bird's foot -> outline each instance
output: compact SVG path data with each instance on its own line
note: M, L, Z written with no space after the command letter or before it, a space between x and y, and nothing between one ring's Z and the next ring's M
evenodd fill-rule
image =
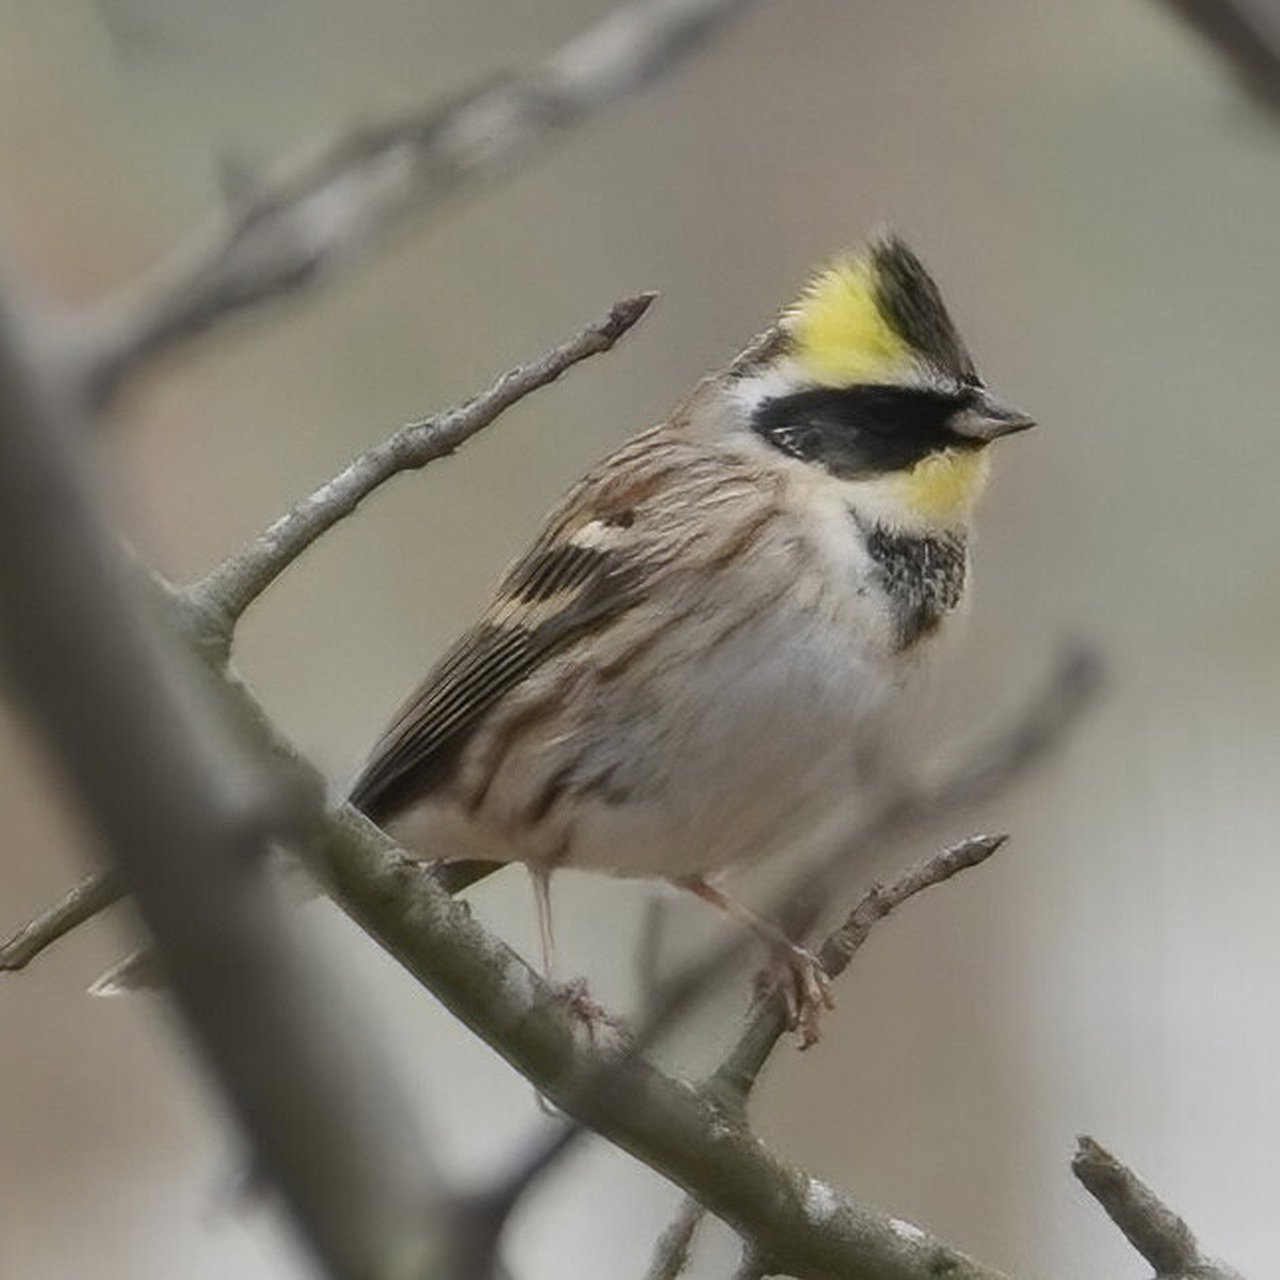
M590 1038L594 1041L599 1030L605 1027L617 1032L626 1032L626 1027L622 1020L607 1010L591 996L586 979L581 977L557 985L556 990L572 1017L584 1026Z
M780 939L771 940L769 965L757 978L757 997L764 1000L776 992L783 1002L787 1029L795 1034L798 1048L804 1050L818 1043L821 1033L822 1014L835 1008L830 979L819 958L807 949L788 940Z

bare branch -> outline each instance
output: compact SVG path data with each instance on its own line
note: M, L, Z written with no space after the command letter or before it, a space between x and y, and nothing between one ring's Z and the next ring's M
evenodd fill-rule
M1274 4L1268 5L1257 0L1163 0L1166 4L1213 47L1227 63L1246 92L1279 122L1280 118L1280 21Z
M87 428L56 359L27 323L28 308L0 295L0 608L0 640L10 687L36 726L135 898L173 981L180 1007L242 1123L260 1169L279 1187L296 1223L330 1276L343 1280L404 1274L434 1253L438 1188L388 1079L373 1060L348 1008L338 1009L269 889L264 868L268 839L259 769L240 769L228 726L211 713L208 672L164 642L152 619L134 607L138 588L106 528L79 443Z
M26 923L0 945L0 972L22 970L46 949L65 935L105 910L125 895L116 875L105 871L89 875L56 903Z
M953 1280L996 1280L1000 1273L960 1254L926 1232L903 1232L891 1218L861 1206L777 1158L728 1111L687 1083L668 1077L635 1052L628 1038L597 1031L593 1040L561 999L517 955L481 927L468 909L439 889L431 873L351 810L333 818L322 854L332 893L343 908L465 1023L557 1105L579 1121L677 1183L797 1280L914 1280L941 1273Z
M840 976L869 936L873 926L915 894L947 880L964 870L982 863L1007 842L1007 835L975 836L949 848L904 874L888 888L874 886L854 907L842 925L829 936L819 950L819 958L830 979ZM735 1110L742 1110L759 1077L761 1070L786 1031L785 1001L777 994L754 1009L742 1033L711 1078L711 1088ZM654 1266L668 1251L667 1240L698 1207L695 1201L687 1198L655 1246Z
M349 134L321 151L287 166L281 176L244 197L227 219L197 235L136 288L101 305L81 336L88 396L101 404L134 368L249 308L315 284L371 249L412 216L423 219L450 198L511 165L614 102L648 85L701 45L717 27L745 9L751 0L630 0L530 70L493 81L455 101Z
M686 1198L673 1218L656 1243L650 1265L645 1280L678 1280L688 1266L692 1244L697 1231L705 1215L705 1210L694 1200Z
M1071 1169L1083 1185L1098 1202L1134 1248L1156 1271L1156 1280L1243 1280L1239 1273L1204 1254L1186 1222L1160 1200L1135 1174L1092 1138L1080 1136Z
M533 361L504 373L485 391L461 405L404 426L385 441L360 455L337 475L297 503L237 553L233 554L190 590L190 599L211 631L228 643L235 623L254 600L319 537L352 512L369 494L395 476L424 466L451 453L520 400L551 383L577 363L611 349L643 316L657 295L646 293L616 302L606 315Z
M873 926L915 895L985 861L1008 841L1006 835L979 835L953 845L913 868L887 887L876 886L869 890L835 931L825 940L818 953L824 969L832 980L842 974L871 933ZM745 1101L757 1081L761 1069L786 1030L786 1017L782 999L776 996L755 1009L739 1039L715 1073L714 1082L738 1101Z

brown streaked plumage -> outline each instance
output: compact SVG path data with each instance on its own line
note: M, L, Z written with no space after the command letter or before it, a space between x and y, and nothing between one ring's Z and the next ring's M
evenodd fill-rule
M1030 424L988 394L922 265L900 241L886 239L821 276L799 303L720 373L704 380L669 422L635 437L588 474L552 512L530 550L508 570L483 618L456 643L395 717L351 789L351 801L422 857L525 861L541 880L562 865L672 879L717 900L701 878L737 861L828 842L855 813L898 690L963 600L969 520L986 475L985 450L989 441ZM810 958L790 947L798 1019L805 1020L822 1000Z

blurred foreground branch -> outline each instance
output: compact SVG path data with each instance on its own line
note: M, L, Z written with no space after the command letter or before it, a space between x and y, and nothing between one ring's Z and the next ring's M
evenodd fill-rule
M496 1272L490 1241L477 1250L461 1201L447 1194L353 1010L342 1006L277 902L265 868L279 810L267 759L248 759L211 680L138 606L140 584L103 518L82 442L126 376L148 360L256 303L297 290L375 245L400 222L657 76L746 0L641 0L623 6L529 73L474 92L459 103L351 136L237 202L226 223L192 242L148 280L81 317L44 312L14 292L0 299L0 540L0 633L7 675L139 906L184 1015L241 1122L256 1165L277 1188L324 1272L337 1280L389 1280L437 1274L486 1277ZM114 890L101 883L74 894L14 944L10 957L19 962L102 906ZM489 393L489 417L590 351L569 352ZM299 550L341 514L296 511L272 532ZM588 337L604 350L648 305L639 299ZM484 412L440 428L436 457L479 426ZM355 479L332 503L355 505L361 495ZM261 546L255 569L264 586L280 569L263 569Z
M11 295L0 296L0 543L0 642L9 685L53 756L131 893L163 957L181 1011L242 1124L259 1167L280 1191L304 1237L333 1278L389 1277L425 1265L437 1251L437 1180L377 1056L355 1051L355 1015L318 986L317 958L303 954L287 912L279 908L265 873L271 797L239 764L210 701L208 679L136 607L136 587L98 506L82 444L86 425L57 373L60 366L28 326L25 310Z

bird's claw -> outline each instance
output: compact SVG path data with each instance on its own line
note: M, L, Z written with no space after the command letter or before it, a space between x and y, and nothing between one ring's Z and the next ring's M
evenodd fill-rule
M598 1030L604 1026L616 1031L626 1029L621 1020L598 1003L591 995L585 978L577 978L558 985L557 992L572 1017L583 1025L593 1042Z
M783 1002L787 1030L795 1034L798 1048L804 1050L818 1043L820 1038L822 1013L835 1008L830 979L819 958L807 949L796 944L780 942L773 948L769 967L761 974L758 989L763 998L776 991Z

